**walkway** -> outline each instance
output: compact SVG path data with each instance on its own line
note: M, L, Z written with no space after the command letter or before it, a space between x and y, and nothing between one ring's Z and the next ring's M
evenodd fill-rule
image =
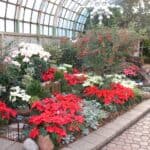
M103 148L100 150L150 150L150 113L149 113L134 125L127 130L122 133L122 135L121 135L116 138Z

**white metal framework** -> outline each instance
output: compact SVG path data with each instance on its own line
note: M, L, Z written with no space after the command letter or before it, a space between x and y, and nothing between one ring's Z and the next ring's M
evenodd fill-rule
M5 32L12 32L23 33L40 35L53 36L59 37L60 36L75 37L78 32L82 32L84 28L84 25L89 14L87 10L83 7L80 6L86 5L89 1L90 0L0 0L0 31Z

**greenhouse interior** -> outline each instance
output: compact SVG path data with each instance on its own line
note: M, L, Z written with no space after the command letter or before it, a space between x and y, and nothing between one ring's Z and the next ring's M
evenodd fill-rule
M150 150L150 0L0 0L0 146L0 150Z

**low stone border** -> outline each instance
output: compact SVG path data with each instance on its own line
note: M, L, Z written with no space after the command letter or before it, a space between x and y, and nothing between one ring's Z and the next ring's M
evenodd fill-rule
M91 133L87 136L83 137L75 142L71 144L70 143L67 147L60 149L63 150L99 150L113 139L117 136L121 134L124 130L128 128L136 122L147 113L150 111L150 99L148 100L147 100L138 105L134 108L128 112L118 117L113 121L95 131Z

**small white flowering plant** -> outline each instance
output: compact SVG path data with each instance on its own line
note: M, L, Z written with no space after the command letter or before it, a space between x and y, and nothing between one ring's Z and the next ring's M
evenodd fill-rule
M14 86L16 87L11 87L10 90L9 100L12 105L12 106L17 107L21 106L26 105L29 103L31 96L26 93L26 91L18 86Z

